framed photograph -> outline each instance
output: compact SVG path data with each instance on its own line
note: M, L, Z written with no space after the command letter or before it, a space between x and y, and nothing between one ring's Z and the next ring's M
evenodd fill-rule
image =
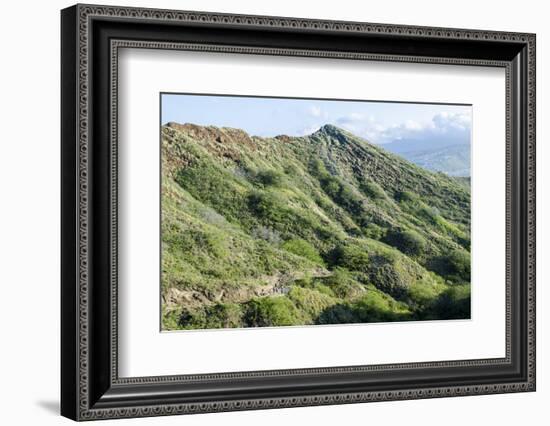
M535 34L115 7L76 5L61 11L62 85L62 371L61 412L73 420L86 420L515 392L535 391Z

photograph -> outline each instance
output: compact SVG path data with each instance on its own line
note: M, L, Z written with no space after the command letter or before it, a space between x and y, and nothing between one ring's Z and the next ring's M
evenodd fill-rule
M389 100L320 99L183 93L160 93L161 198L160 202L161 310L161 331L326 325L435 320L467 320L471 318L470 260L472 105L404 102Z

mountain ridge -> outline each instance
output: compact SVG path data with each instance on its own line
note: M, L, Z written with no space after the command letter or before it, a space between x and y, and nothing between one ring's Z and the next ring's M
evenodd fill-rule
M184 131L201 128L208 129L213 133L220 132L220 138L223 134L239 138L243 138L252 141L256 139L273 139L285 142L298 138L307 138L311 140L322 135L332 138L336 141L345 142L353 141L358 144L367 144L373 147L377 147L400 158L433 172L442 172L452 177L466 177L470 175L470 146L466 143L439 143L435 149L433 143L427 144L416 141L398 141L385 144L376 144L364 138L357 136L350 132L333 124L325 124L315 131L308 135L292 136L285 134L280 134L273 137L262 137L249 134L245 130L229 127L203 126L192 123L181 124L174 122L168 122L164 126Z

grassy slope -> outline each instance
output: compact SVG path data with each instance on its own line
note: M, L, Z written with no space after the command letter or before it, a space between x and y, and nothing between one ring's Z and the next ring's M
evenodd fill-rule
M167 329L337 323L435 318L469 318L469 193L467 187L444 175L428 172L334 126L326 126L308 137L256 138L236 129L170 124L162 128L162 209L163 327Z

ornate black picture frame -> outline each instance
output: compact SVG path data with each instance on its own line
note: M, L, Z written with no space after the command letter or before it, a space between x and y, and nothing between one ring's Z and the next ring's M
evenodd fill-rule
M62 84L61 158L62 162L62 267L61 300L62 339L61 414L75 420L84 420L240 410L529 391L535 391L535 34L517 33L222 14L83 5L76 5L61 12ZM117 338L117 51L122 47L189 50L371 60L502 67L506 72L506 136L507 142L506 187L506 354L505 358L421 363L351 366L328 366L324 368L171 376L123 378L118 377Z

